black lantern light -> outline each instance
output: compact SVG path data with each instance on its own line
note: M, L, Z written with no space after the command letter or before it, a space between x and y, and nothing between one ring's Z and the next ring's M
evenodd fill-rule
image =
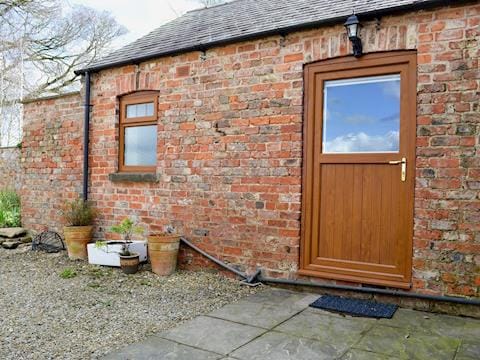
M361 26L357 16L354 14L347 19L344 25L347 31L348 38L352 42L353 50L353 55L358 58L358 57L362 56L363 52L361 39L359 37L360 26Z

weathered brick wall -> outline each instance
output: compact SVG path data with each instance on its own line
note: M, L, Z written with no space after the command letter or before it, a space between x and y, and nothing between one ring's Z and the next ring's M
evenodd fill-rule
M82 186L83 140L82 129L83 125L81 101L78 92L61 97L53 98L28 103L24 105L24 124L21 157L23 172L23 180L21 188L23 226L39 231L47 229L54 230L61 230L63 223L60 211L65 199L77 198L81 193Z
M298 268L301 198L303 64L310 62L349 54L351 50L342 25L334 26L215 48L204 53L194 52L104 71L93 75L92 85L91 166L91 196L100 210L97 238L111 237L104 229L127 216L134 216L151 231L161 230L165 224L173 224L177 229L212 254L246 269L261 267L271 276L294 277ZM478 94L479 90L479 41L480 5L472 4L381 18L380 23L367 22L361 32L365 52L413 49L418 50L418 102L417 177L415 195L414 273L413 291L440 294L479 296L480 238L479 191L480 183ZM60 137L57 141L50 133L46 143L43 127L36 124L31 144L24 144L23 156L27 162L29 148L33 156L26 165L30 187L39 190L24 189L30 200L33 223L49 222L53 227L56 219L47 201L58 198L59 189L67 189L70 197L78 190L81 152L78 124L65 115L66 122L48 121ZM107 177L118 169L118 96L137 90L159 90L158 161L159 183L113 183ZM43 102L39 108L27 107L28 116L38 120L51 111L52 105ZM79 100L71 101L71 112L78 116L73 107ZM186 253L184 261L198 261ZM41 214L32 210L41 207Z
M0 189L8 188L15 189L19 189L21 184L22 178L22 172L20 164L20 149L16 147L7 147L3 148L0 148Z

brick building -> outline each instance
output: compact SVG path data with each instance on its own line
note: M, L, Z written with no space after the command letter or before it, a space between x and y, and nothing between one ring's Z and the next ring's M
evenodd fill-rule
M96 238L111 238L107 227L131 215L153 232L171 225L207 252L246 271L261 268L267 276L383 286L429 294L480 297L480 219L479 94L480 6L478 1L379 0L369 1L237 1L216 7L190 12L80 71L90 82L90 110L88 196L99 210ZM81 92L57 98L41 99L25 104L25 128L21 153L23 217L25 225L35 229L62 227L57 209L65 198L77 197L82 192L84 104L86 85ZM363 56L352 57L352 45L343 25L354 9L360 21ZM182 262L186 265L206 265L203 259L184 252Z

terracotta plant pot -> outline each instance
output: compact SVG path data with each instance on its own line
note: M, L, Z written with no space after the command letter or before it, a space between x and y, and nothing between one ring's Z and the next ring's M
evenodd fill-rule
M172 274L176 271L177 258L181 236L169 234L153 234L148 236L148 252L153 272L158 275L167 276Z
M137 254L134 254L125 256L123 255L119 255L120 259L120 266L122 270L125 274L133 274L137 273L139 265L139 255Z
M68 255L70 259L74 260L78 259L85 260L88 258L87 249L87 244L92 240L93 234L93 226L69 226L64 228L64 235L67 248Z

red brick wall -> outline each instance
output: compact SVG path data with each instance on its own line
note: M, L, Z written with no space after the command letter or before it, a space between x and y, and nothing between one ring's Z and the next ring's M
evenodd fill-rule
M20 164L20 149L16 147L6 147L4 148L0 148L0 189L9 188L13 189L17 189L21 186L22 172Z
M60 210L65 200L80 197L82 189L83 138L82 133L83 123L82 119L83 109L81 105L80 94L74 93L67 96L31 102L24 105L24 124L21 157L21 162L23 170L23 180L21 188L22 210L22 220L23 226L39 231L48 229L60 231L63 224Z
M92 87L93 103L90 158L91 168L91 196L101 211L96 237L111 237L103 230L126 216L134 216L153 232L170 223L208 252L244 269L263 268L271 276L294 277L298 266L301 195L303 64L310 62L349 54L351 50L342 25L214 48L204 53L194 52L104 71L93 75ZM479 192L480 185L478 92L480 87L478 70L480 5L466 5L381 18L381 23L366 22L361 34L365 52L411 49L418 50L418 108L417 177L415 194L414 291L441 294L479 296L480 237ZM111 183L107 175L117 171L118 145L118 96L137 90L159 90L158 161L159 183ZM50 188L42 180L43 192Z

